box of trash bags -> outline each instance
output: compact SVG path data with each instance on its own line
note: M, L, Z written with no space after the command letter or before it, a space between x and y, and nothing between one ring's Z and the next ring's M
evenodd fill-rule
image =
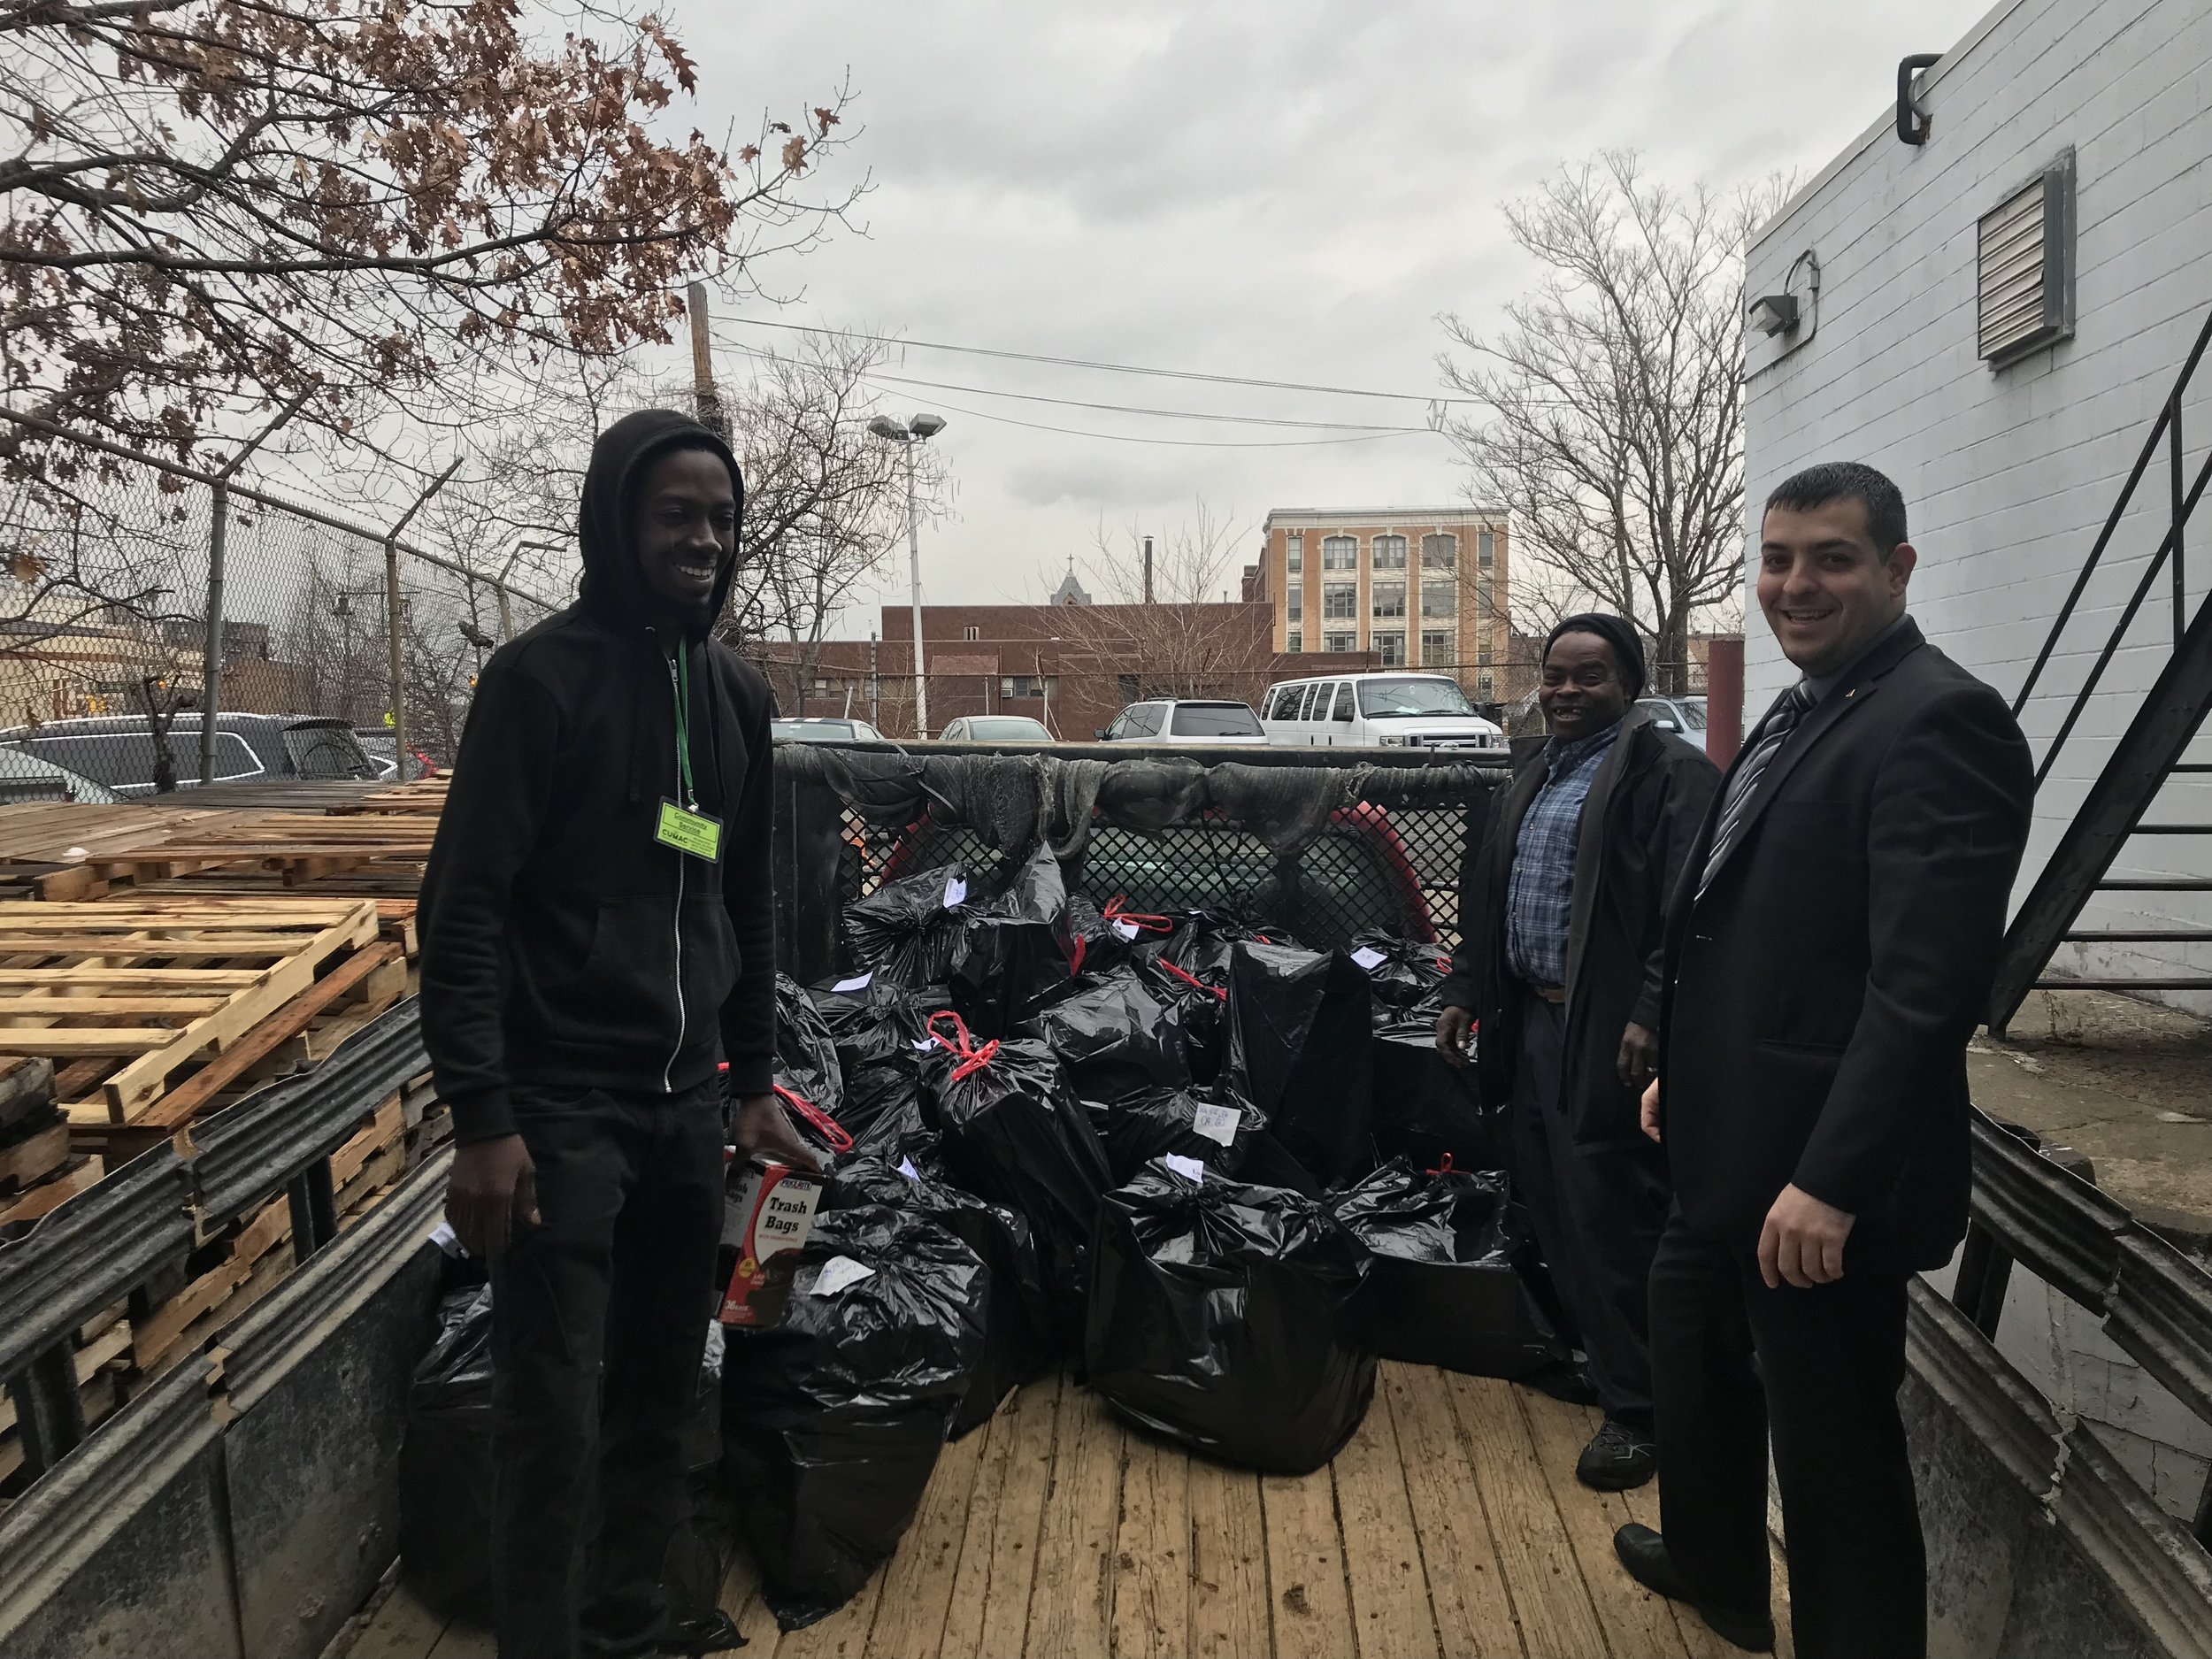
M1140 914L1122 897L1071 894L1041 849L995 885L965 868L941 868L886 884L847 910L852 972L812 990L779 979L777 1094L823 1166L810 1227L772 1249L755 1237L761 1175L734 1166L722 1275L733 1290L709 1338L690 1443L698 1524L678 1553L677 1615L710 1612L722 1563L712 1538L732 1534L758 1562L766 1601L787 1630L835 1611L897 1548L948 1440L976 1430L1020 1384L1064 1364L1128 1422L1213 1459L1271 1472L1302 1474L1325 1464L1356 1431L1371 1399L1378 1356L1515 1379L1565 1357L1542 1309L1541 1269L1468 1071L1446 1064L1430 1041L1445 964L1435 944L1373 936L1339 950L1310 950L1264 919L1202 910ZM418 1593L452 1611L480 1614L488 1543L489 1291L463 1288L446 1300L436 1340L418 1371L403 1465L403 1560Z

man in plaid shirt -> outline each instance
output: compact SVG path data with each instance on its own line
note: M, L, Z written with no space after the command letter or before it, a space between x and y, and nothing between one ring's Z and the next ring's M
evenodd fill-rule
M1532 1379L1548 1393L1603 1408L1606 1421L1578 1461L1578 1478L1601 1491L1643 1485L1655 1468L1645 1285L1671 1194L1663 1156L1638 1131L1638 1094L1655 1070L1664 910L1717 781L1710 761L1632 707L1646 679L1643 648L1631 624L1595 612L1563 620L1548 639L1539 695L1552 739L1494 798L1484 834L1471 847L1462 880L1462 942L1446 986L1436 1039L1448 1056L1464 1063L1471 1028L1480 1026L1475 1058L1485 1102L1509 1102L1510 1162L1585 1365Z

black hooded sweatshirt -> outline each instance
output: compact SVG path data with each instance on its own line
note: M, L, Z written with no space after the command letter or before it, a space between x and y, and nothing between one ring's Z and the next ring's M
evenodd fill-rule
M773 924L771 884L771 696L764 678L699 626L687 639L692 768L701 810L723 821L721 858L711 864L655 840L661 802L679 796L673 657L653 627L632 531L635 492L648 461L674 447L705 447L727 464L742 512L742 477L726 446L688 416L653 410L623 418L596 441L583 488L579 526L584 574L579 602L499 649L480 674L420 895L422 1025L437 1083L462 1144L515 1132L515 1091L594 1088L665 1095L703 1083L726 1057L733 1095L767 1093L773 1054ZM710 613L718 615L735 572L734 557L718 572Z

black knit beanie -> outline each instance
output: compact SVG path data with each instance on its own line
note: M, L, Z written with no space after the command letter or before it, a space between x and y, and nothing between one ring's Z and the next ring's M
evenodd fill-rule
M1611 648L1632 701L1643 694L1647 676L1645 651L1633 624L1610 613L1589 612L1570 616L1558 622L1546 637L1544 656L1548 657L1550 649L1563 634L1577 632L1591 634L1605 641Z

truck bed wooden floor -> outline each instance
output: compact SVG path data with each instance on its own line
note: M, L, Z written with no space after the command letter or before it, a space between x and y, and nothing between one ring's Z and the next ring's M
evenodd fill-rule
M1223 1469L1122 1426L1088 1391L1056 1378L1024 1388L987 1427L946 1450L919 1515L896 1555L848 1608L809 1630L780 1636L741 1558L723 1598L750 1641L745 1659L1722 1659L1735 1654L1690 1614L1641 1592L1612 1559L1611 1532L1630 1518L1656 1525L1655 1491L1602 1497L1578 1486L1571 1469L1596 1416L1499 1382L1386 1363L1365 1425L1328 1470L1298 1479ZM347 1659L491 1659L489 1636L432 1618L402 1587L385 1606ZM1777 1618L1786 1624L1784 1586L1777 1572Z

